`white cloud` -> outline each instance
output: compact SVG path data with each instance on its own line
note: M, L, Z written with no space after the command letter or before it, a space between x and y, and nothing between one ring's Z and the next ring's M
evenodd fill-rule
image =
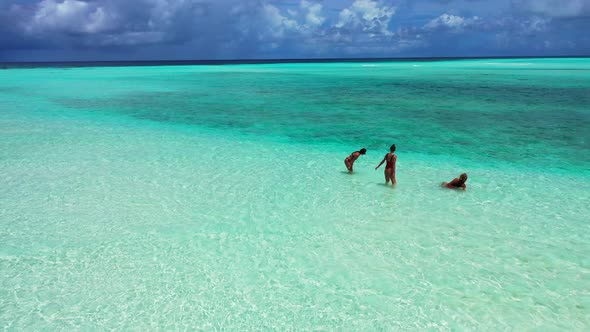
M33 9L28 21L24 24L24 29L29 36L43 38L48 35L59 36L52 41L64 43L73 42L77 44L93 47L98 46L130 46L174 41L181 42L191 38L192 28L199 26L200 22L194 19L203 17L206 7L203 3L192 0L140 0L128 1L106 0L41 0Z
M381 8L380 5L377 1L369 0L355 0L351 6L342 10L339 15L338 21L334 26L335 28L342 29L346 29L352 31L360 31L373 34L392 35L393 33L387 29L391 19L395 12L395 7L383 5Z
M261 39L269 38L274 39L284 38L287 34L290 37L312 36L321 32L322 26L325 20L321 13L323 5L305 0L300 1L300 10L288 9L284 15L279 8L271 4L266 3L261 6L262 17L265 23L262 27Z
M270 4L264 4L262 7L263 16L267 23L270 35L276 38L280 38L283 37L285 32L290 30L292 31L296 31L300 29L299 24L293 19L287 17L281 14L280 10L276 7Z
M466 27L472 26L480 20L479 17L475 16L471 18L466 18L459 16L445 13L427 23L424 28L432 30L439 29L445 29L458 30L462 29Z
M61 31L69 33L83 33L90 34L99 33L107 30L112 26L112 21L116 19L115 15L111 13L105 8L93 3L74 0L66 0L62 1L52 0L44 0L39 3L33 16L32 21L28 28L29 32L37 33L42 32Z
M306 19L306 24L309 26L318 26L322 25L325 19L321 14L322 9L322 5L318 3L312 3L305 0L301 0L301 7L307 10Z

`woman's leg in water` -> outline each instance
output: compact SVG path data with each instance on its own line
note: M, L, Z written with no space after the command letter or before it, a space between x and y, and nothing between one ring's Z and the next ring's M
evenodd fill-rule
M389 173L388 171L388 176L391 181L392 186L395 186L396 184L395 178L394 176L394 172L393 168L388 169Z
M390 179L390 174L389 169L386 168L384 171L385 180L386 186L389 183Z
M347 157L344 161L345 164L349 172L352 172L353 171L352 167L352 163L350 163L350 161Z

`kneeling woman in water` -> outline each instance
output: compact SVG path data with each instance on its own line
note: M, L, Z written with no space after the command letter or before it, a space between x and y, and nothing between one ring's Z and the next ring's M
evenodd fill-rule
M454 179L450 182L443 182L440 186L446 187L450 189L461 189L466 190L466 186L465 182L467 181L468 177L466 173L462 173L459 177Z
M375 169L376 170L386 161L386 167L384 172L386 184L387 185L391 179L392 186L395 186L396 182L396 163L397 157L395 154L396 147L394 143L390 148L390 153L386 154L384 158L381 162Z
M363 148L358 151L356 151L352 153L344 160L344 162L349 172L352 173L353 171L353 164L360 155L365 155L367 150L364 148Z

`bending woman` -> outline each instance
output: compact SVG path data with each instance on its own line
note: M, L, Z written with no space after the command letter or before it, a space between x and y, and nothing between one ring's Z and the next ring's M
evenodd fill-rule
M356 151L352 153L346 158L345 158L344 162L350 174L351 173L353 172L353 165L360 155L365 155L367 150L364 148L363 148L358 151Z

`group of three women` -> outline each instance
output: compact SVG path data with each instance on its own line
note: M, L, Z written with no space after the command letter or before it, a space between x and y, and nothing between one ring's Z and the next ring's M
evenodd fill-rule
M383 159L375 169L376 170L384 163L386 163L384 174L385 176L386 186L391 181L392 186L396 186L396 166L397 156L395 155L396 147L394 143L390 148L390 152L385 155ZM446 187L450 189L466 189L467 173L462 173L459 177L454 179L450 182L443 182L440 186ZM344 162L350 174L353 172L353 164L361 155L365 155L367 150L363 148L358 151L356 151L349 155L344 161Z

